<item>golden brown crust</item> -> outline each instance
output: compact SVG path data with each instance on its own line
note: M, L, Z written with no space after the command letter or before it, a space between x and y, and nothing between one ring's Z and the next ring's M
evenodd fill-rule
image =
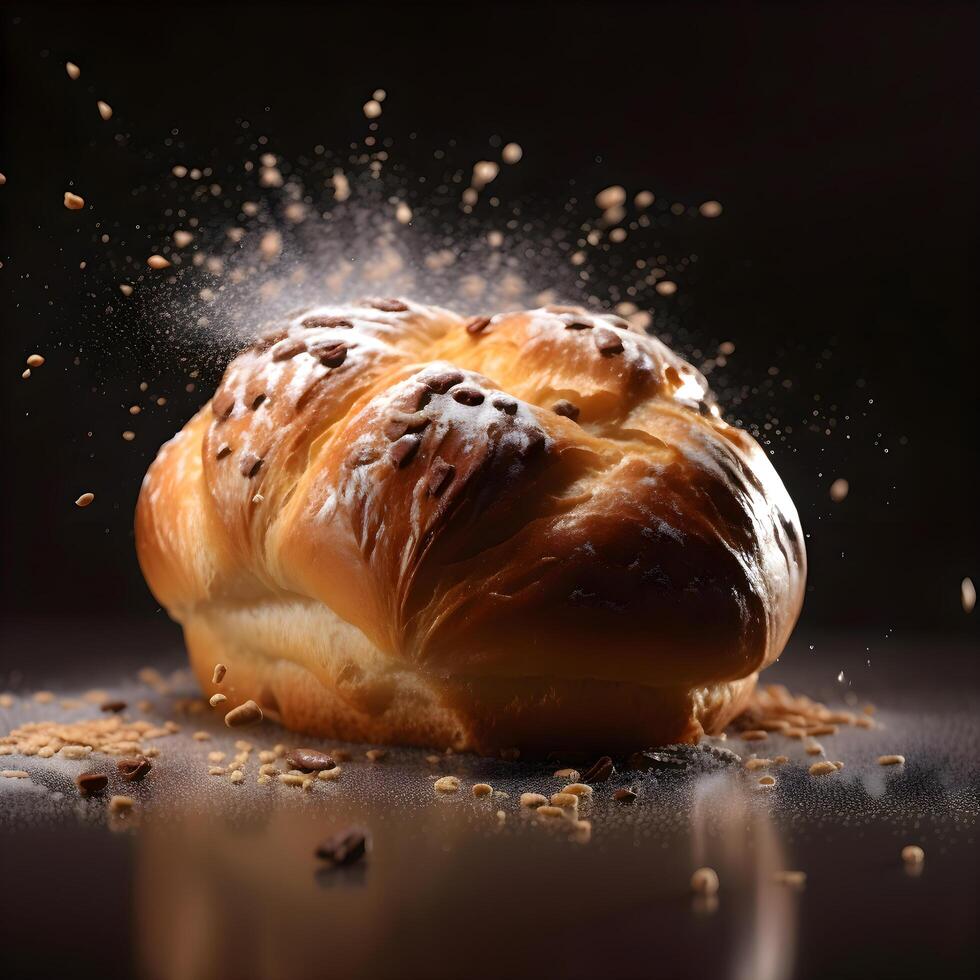
M447 310L383 300L377 305L309 310L243 353L230 366L212 402L163 450L147 475L137 514L137 546L148 583L184 630L202 684L217 659L238 670L239 699L254 697L294 728L340 738L498 750L548 751L596 740L596 747L693 739L726 723L751 691L757 673L781 652L801 606L806 559L796 511L765 454L750 437L722 422L701 375L653 338L631 331L618 319L563 308L497 316L473 330Z

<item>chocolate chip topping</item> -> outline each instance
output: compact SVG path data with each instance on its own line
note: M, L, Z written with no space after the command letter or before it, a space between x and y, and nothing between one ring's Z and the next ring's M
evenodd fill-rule
M336 368L343 364L346 359L349 347L343 342L326 342L328 343L318 344L309 348L310 353L317 357L324 366L332 368Z
M637 793L630 788L619 788L612 795L613 800L621 804L632 804L637 798Z
M220 420L227 419L233 411L235 404L235 400L233 396L226 392L217 392L212 400L212 410L215 416Z
M515 400L502 397L497 397L492 400L493 407L509 415L517 414L518 404Z
M491 322L491 318L484 316L476 316L469 319L466 324L466 331L474 335L482 333Z
M317 857L335 867L347 866L360 860L365 856L368 846L368 839L365 833L357 829L352 828L326 840L318 846L315 853Z
M414 413L427 405L431 399L433 392L424 384L416 384L402 391L391 403L395 410L407 413Z
M216 459L220 460L230 455L232 451L231 446L227 443L222 443L218 448L215 455Z
M581 782L586 783L594 783L605 782L614 771L614 767L612 759L608 756L603 756L596 761L590 768L581 775Z
M459 384L465 379L461 372L450 371L446 371L426 376L420 380L432 391L438 394L444 394L451 388Z
M579 417L580 409L575 405L569 401L565 400L560 400L553 405L552 410L557 414L568 418L574 421Z
M113 701L107 701L100 706L100 710L107 713L118 713L124 711L127 706L127 702L120 700Z
M258 409L266 399L267 397L265 393L258 393L253 399L251 403L250 407L253 411Z
M123 779L129 782L139 782L148 774L152 767L151 761L143 756L126 758L117 760L117 768Z
M609 328L600 326L595 329L593 336L594 343L599 352L604 356L609 356L622 353L624 349L622 339L616 332Z
M440 496L455 476L455 466L447 462L440 457L436 457L430 468L427 480L427 490L430 495L436 497Z
M272 351L271 357L274 362L284 361L292 358L306 351L307 347L306 342L301 339L285 339L278 344Z
M241 474L248 478L254 477L261 467L264 461L262 458L251 452L247 452L242 455L239 466Z
M452 395L453 399L458 403L469 406L476 406L481 404L485 398L484 394L479 390L472 388L458 388Z
M305 318L302 322L302 326L307 329L322 328L342 328L349 329L353 328L352 322L344 317L336 316L318 316L314 315Z
M395 468L402 469L410 463L417 453L421 440L419 436L410 434L402 437L391 445L388 452L390 460Z
M83 796L93 795L99 793L105 789L108 783L108 778L105 774L97 772L87 772L79 774L75 778L75 782L79 792Z
M285 760L290 767L305 772L316 772L336 769L336 762L327 754L317 750L308 748L293 748L286 754Z
M287 337L288 337L288 331L284 329L278 329L259 336L252 344L252 348L257 352L262 352L268 349Z
M384 425L384 432L387 438L393 441L399 439L407 433L413 433L423 431L430 423L431 419L427 416L420 412L411 413L395 412Z
M410 308L403 302L393 298L384 298L382 299L374 299L367 301L367 305L384 312L406 312Z

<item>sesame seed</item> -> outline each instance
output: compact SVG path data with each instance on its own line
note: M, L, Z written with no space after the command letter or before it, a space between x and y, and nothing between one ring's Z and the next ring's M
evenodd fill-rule
M585 783L578 782L567 785L563 788L562 792L569 793L579 796L589 796L593 795L593 788Z
M214 765L208 766L208 774L212 776L218 776L223 775L225 771L222 766Z
M85 205L84 199L80 196L68 191L64 192L64 206L70 210L81 210Z
M147 258L147 264L151 269L158 270L169 268L171 264L164 256L157 254L153 254Z
M212 676L212 683L216 685L221 683L226 673L227 669L224 664L219 663L215 665Z
M223 702L227 701L227 697L221 693L216 693L209 698L209 703L211 707L217 707Z
M23 770L14 770L7 769L3 770L0 770L0 778L21 779L30 778L29 773Z
M76 80L81 76L80 68L72 62L68 61L65 64L66 73L71 80Z
M85 492L78 497L75 502L75 505L80 508L88 507L95 499L95 494L91 492Z
M902 765L906 761L904 756L896 754L885 755L879 756L877 760L878 764L883 766L896 765Z
M703 203L699 207L699 212L703 217L710 218L715 218L721 215L723 209L721 203L712 199Z
M26 362L29 367L36 368L41 366L45 363L45 359L41 354L36 353L31 355L27 358Z
M760 741L768 739L768 733L762 730L749 730L741 733L742 740L747 741Z
M137 435L131 430L126 430L122 432L122 438L126 441L133 441Z
M543 794L530 792L521 793L520 800L520 806L535 809L548 803L548 799Z
M808 770L811 775L826 775L837 771L837 767L835 763L828 761L821 761L811 765Z
M774 777L770 775L766 775L761 777L758 781L758 785L765 788L770 788L776 784L776 781Z
M434 790L438 793L449 794L456 793L460 787L460 782L458 778L454 776L445 776L436 780L433 786Z
M510 165L518 163L521 159L523 155L523 150L521 146L514 141L505 145L502 150L501 157L504 163Z
M113 114L113 110L109 104L101 100L97 101L97 107L102 120L107 121L111 119Z
M197 741L207 741L211 739L210 733L203 731L195 731L192 736L193 739Z
M341 766L336 766L332 769L326 770L322 770L317 773L317 779L325 781L333 781L339 779L342 771Z
M241 727L255 724L262 721L264 716L261 709L254 700L249 700L228 712L223 720L228 727Z
M554 772L554 777L560 779L566 779L577 783L581 778L578 770L570 768L563 768Z

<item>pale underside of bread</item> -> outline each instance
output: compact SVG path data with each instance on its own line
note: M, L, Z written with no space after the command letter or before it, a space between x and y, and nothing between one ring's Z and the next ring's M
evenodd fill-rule
M161 451L147 475L137 510L136 542L146 582L184 631L193 666L207 692L215 662L229 666L222 689L232 705L251 698L287 727L331 738L528 754L591 748L605 752L694 739L723 727L745 705L761 670L781 653L802 605L806 558L796 510L765 454L750 436L723 422L701 375L653 338L631 332L617 319L555 309L501 315L475 335L448 310L389 302L376 306L320 308L246 350L230 366L215 397ZM561 399L574 399L577 416L569 417ZM410 442L407 458L392 454Z
M700 688L661 688L583 677L438 678L384 654L321 603L289 598L252 605L214 604L195 611L183 624L192 667L207 695L221 691L233 705L251 698L259 701L268 717L293 730L325 738L368 743L447 748L490 755L518 750L525 758L565 752L626 753L646 746L697 741L702 735L720 732L744 708L756 685L757 675ZM220 686L211 682L215 663L232 665Z

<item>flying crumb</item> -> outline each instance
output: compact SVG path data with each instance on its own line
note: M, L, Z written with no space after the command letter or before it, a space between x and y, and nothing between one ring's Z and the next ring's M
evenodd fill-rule
M107 103L101 100L97 101L97 107L102 120L107 121L111 119L113 114L112 107Z
M626 200L626 192L624 188L618 185L614 185L604 189L597 194L595 198L595 203L598 208L603 211L622 207Z
M45 363L45 359L41 354L36 353L31 355L27 358L26 362L29 367L36 368L41 366Z
M925 856L924 851L919 845L906 845L901 852L901 856L904 863L910 865L919 865L923 863Z
M176 230L173 234L173 238L175 245L179 248L184 248L191 244L194 238L193 233L183 230Z
M656 284L655 289L658 294L665 296L674 295L677 291L677 284L669 280L661 280Z
M515 142L511 142L504 146L501 154L503 162L510 165L518 163L522 158L523 154L523 150L521 146Z
M367 119L374 119L379 117L383 111L380 103L377 99L371 99L363 105L363 113Z
M402 224L407 224L412 221L413 213L410 207L405 202L399 202L396 208L396 219Z
M67 190L64 194L64 206L70 210L80 210L85 206L85 202L82 197Z
M699 208L699 213L706 218L715 218L721 215L723 208L719 201L711 200L701 204Z
M460 782L458 778L454 776L445 776L436 780L433 786L435 792L447 794L456 793L460 787Z
M135 431L127 430L122 432L122 437L124 440L129 442L134 440L136 436Z
M976 592L974 584L969 576L961 581L961 601L964 612L971 613L975 607L976 601Z
M2 173L0 173L0 186L3 186L6 182L6 176Z
M635 196L634 201L635 206L639 209L646 209L655 202L655 196L652 192L644 190L646 191L641 191Z
M373 99L378 102L383 102L386 97L386 91L379 88L373 92Z
M81 75L80 69L75 63L68 61L65 65L66 73L71 80L77 80Z
M84 508L89 506L94 501L95 497L94 493L90 492L85 492L78 497L75 502L75 505L80 508Z
M133 291L133 287L128 284L120 284L118 288L123 295L128 297L132 295Z
M154 270L162 270L170 267L171 263L164 257L158 254L153 254L147 258L147 265Z
M849 483L846 479L838 478L831 485L829 493L832 501L836 503L840 503L848 496L849 490Z

